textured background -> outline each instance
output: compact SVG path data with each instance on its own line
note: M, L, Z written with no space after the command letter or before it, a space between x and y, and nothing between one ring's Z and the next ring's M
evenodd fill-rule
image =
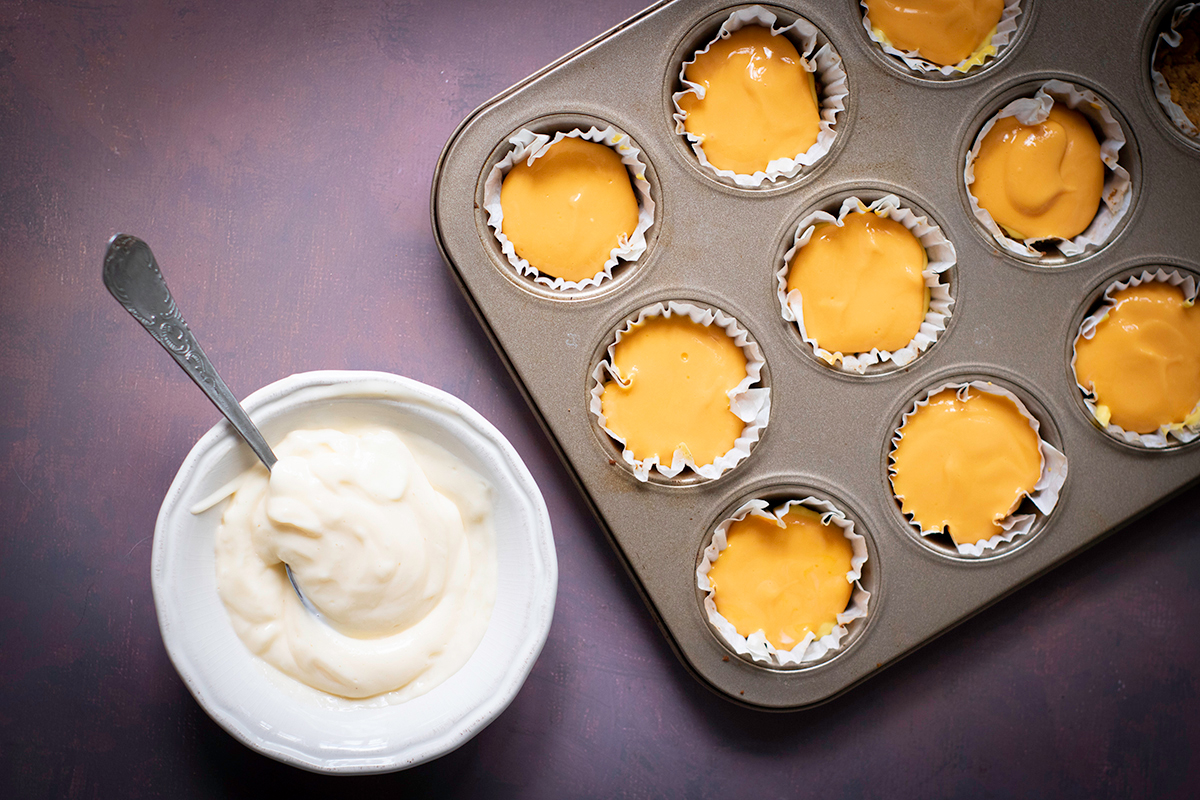
M453 283L429 231L429 188L437 155L459 120L490 96L641 9L642 0L466 2L0 2L0 797L253 796L276 787L302 794L600 797L829 795L861 797L1187 797L1200 785L1200 490L1194 489L830 705L799 714L767 715L733 706L698 685L673 657ZM218 418L215 410L100 286L100 261L108 236L121 229L148 238L191 325L237 395L297 371L321 368L383 369L414 377L467 399L510 438L543 488L554 524L560 565L559 601L548 643L522 693L493 725L454 754L406 773L340 780L287 768L242 747L207 718L176 676L159 639L149 585L150 536L160 500L189 446Z

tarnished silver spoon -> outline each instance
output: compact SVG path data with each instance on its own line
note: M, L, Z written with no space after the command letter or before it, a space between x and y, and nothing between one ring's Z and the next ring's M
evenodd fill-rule
M215 369L190 330L179 310L148 245L138 238L127 234L117 234L110 239L104 260L102 274L104 285L113 296L175 360L189 377L199 386L267 468L272 469L277 459L267 442ZM290 567L285 563L286 575L305 607L316 616L322 616L300 589Z

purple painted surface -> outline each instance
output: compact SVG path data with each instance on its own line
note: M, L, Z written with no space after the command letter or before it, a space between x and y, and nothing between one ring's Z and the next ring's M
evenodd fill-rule
M492 95L639 10L643 0L544 2L181 3L0 2L0 706L0 797L255 796L275 787L305 793L349 791L365 796L694 797L750 794L867 797L1188 797L1200 787L1200 490L1195 489L826 707L799 714L767 715L734 706L703 689L676 661L445 269L430 232L427 197L437 154L461 118ZM218 414L99 285L100 260L107 237L122 229L149 239L188 319L237 395L296 371L323 368L383 369L428 382L466 399L510 437L544 491L554 524L560 565L559 602L550 639L522 693L493 725L457 752L407 773L340 780L287 768L243 748L206 717L176 677L159 639L149 586L150 538L159 503L179 462Z

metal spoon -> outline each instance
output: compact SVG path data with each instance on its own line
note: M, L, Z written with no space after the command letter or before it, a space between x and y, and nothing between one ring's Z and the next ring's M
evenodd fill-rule
M117 234L110 239L104 260L102 273L104 285L113 296L175 360L189 377L199 386L268 469L272 469L277 459L262 434L250 419L211 363L180 313L148 245L136 237L126 234ZM322 616L300 589L289 565L284 564L288 578L304 606L317 617Z

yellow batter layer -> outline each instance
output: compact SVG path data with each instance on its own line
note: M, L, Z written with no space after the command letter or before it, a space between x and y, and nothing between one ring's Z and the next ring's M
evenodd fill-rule
M730 525L727 534L728 546L713 563L709 575L716 609L745 637L761 629L769 642L779 650L792 650L810 631L818 638L830 633L837 624L837 615L847 608L853 587L846 575L852 567L853 548L838 526L822 524L819 513L794 505L783 518L787 527L752 514Z
M1117 292L1112 298L1113 307L1096 328L1093 339L1077 338L1075 370L1078 383L1095 394L1097 415L1102 424L1112 423L1126 430L1142 434L1154 433L1163 425L1195 423L1200 399L1200 310L1186 300L1181 289L1162 282L1151 282Z
M804 69L804 61L786 35L773 35L765 26L749 25L734 32L729 38L718 41L685 68L685 79L706 88L703 100L688 92L677 101L686 114L684 125L687 132L699 137L706 157L715 167L746 175L766 170L769 161L785 157L794 158L806 152L817 140L821 120L813 74Z
M999 120L984 138L974 165L975 182L969 189L981 205L1014 239L1055 238L1069 239L1083 232L1093 220L1099 208L1104 181L1104 167L1097 138L1086 118L1081 113L1055 103L1046 122L1026 127L1011 116Z
M602 271L613 250L632 235L638 223L638 204L627 170L616 151L603 144L569 136L554 144L530 166L525 159L516 164L506 176L501 187L502 231L512 243L517 254L545 275L576 282L593 277Z
M606 383L600 399L608 429L626 440L626 447L641 461L657 455L661 464L669 465L678 447L699 466L705 465L731 450L746 424L731 411L728 393L746 378L747 360L741 348L722 329L714 325L703 326L678 313L669 318L653 316L622 336L613 353L613 365L628 386L614 380Z
M959 399L955 390L946 389L933 396L928 404L909 416L901 431L902 437L893 452L892 484L895 494L902 499L902 508L924 530L945 529L957 544L970 544L989 539L1003 530L998 522L1014 512L1024 497L1033 492L1042 468L1038 437L1028 420L1008 398L972 390L965 401Z
M1004 10L1004 0L864 0L872 27L896 49L907 52L916 51L922 58L942 66L956 65L976 55L990 55L996 51L989 44Z
M819 225L808 242L792 258L787 285L788 291L800 289L806 334L827 351L842 353L866 353L875 348L892 352L909 344L918 332L928 308L929 295L922 273L928 263L926 251L914 234L897 221L868 212L853 212L845 217L841 226L830 223Z

